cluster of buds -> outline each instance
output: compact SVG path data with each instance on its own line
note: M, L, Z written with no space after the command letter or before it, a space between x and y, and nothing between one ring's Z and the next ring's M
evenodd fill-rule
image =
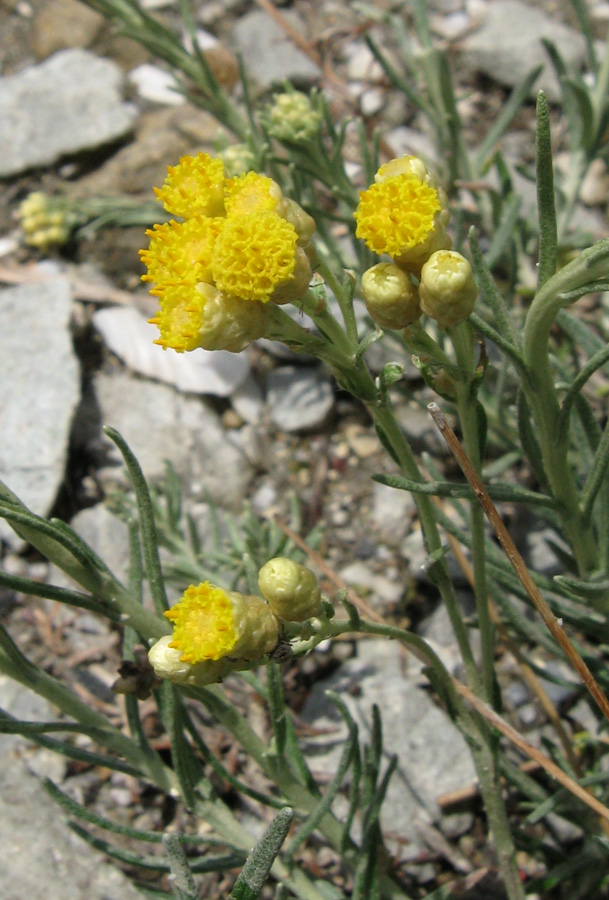
M74 218L70 215L61 199L51 197L41 192L31 192L21 203L17 210L16 216L19 220L26 244L44 251L53 246L60 246L68 242L73 228L76 223Z
M262 662L278 647L286 623L302 623L317 616L321 609L321 592L315 575L307 568L289 559L280 557L269 561L259 572L259 586L262 597L227 591L208 582L190 586L181 598L165 615L173 624L173 633L158 640L149 650L149 661L157 677L179 683L200 686L220 681L228 675Z
M149 247L139 253L148 270L142 279L154 283L151 293L159 298L160 309L151 322L157 325L160 335L156 343L180 352L203 348L209 350L224 349L237 353L265 333L269 309L272 305L298 301L307 290L311 276L311 241L315 228L315 222L298 204L284 196L278 184L269 178L251 171L237 177L226 177L223 160L201 153L181 158L178 165L170 167L163 187L154 191L169 214L179 216L183 221L172 220L147 231L150 241Z
M252 151L246 143L237 143L228 146L218 154L223 163L226 177L235 177L246 173L254 168L256 160Z
M301 91L291 91L274 95L273 102L269 107L264 117L267 128L272 137L284 142L300 145L308 143L319 134L322 123L322 116L319 110L315 108L309 96Z
M469 262L458 252L451 250L451 242L446 230L449 220L447 198L423 162L414 156L403 156L380 167L375 177L375 183L360 193L360 200L354 215L357 223L356 234L376 253L390 255L392 263L380 263L365 272L362 279L362 292L370 317L383 328L399 329L408 327L423 313L436 321L441 328L448 328L466 319L473 309L478 294Z

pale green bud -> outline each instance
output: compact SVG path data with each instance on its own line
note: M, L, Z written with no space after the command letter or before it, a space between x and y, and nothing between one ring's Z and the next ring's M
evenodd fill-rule
M473 310L478 292L469 261L459 253L451 250L442 250L432 254L422 268L419 289L422 311L431 318L436 320L441 328L445 329L464 321Z
M269 561L260 569L258 579L259 589L274 613L282 620L295 622L302 622L317 615L321 608L321 591L316 577L310 569L288 558L278 557Z
M408 274L392 263L379 263L367 270L362 277L362 294L372 320L383 328L402 329L413 323L421 314L418 294Z
M248 145L244 143L238 143L226 147L219 155L223 162L226 177L236 177L256 168L256 160L254 155Z
M273 96L274 101L267 114L268 132L277 139L294 143L305 143L313 138L320 130L322 122L321 113L314 108L307 94L297 91L293 91Z

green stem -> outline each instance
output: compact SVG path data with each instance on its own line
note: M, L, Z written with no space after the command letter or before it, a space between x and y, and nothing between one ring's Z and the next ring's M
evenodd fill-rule
M481 691L480 678L461 611L442 551L442 545L436 519L433 503L429 496L422 494L415 494L414 496L428 553L439 556L430 574L440 593L447 610L463 661L469 685L478 695ZM366 404L378 431L391 447L394 456L404 474L415 481L424 481L410 447L397 423L393 414L388 406L377 402Z
M352 296L350 296L332 270L323 259L317 256L315 262L315 267L326 283L336 298L341 310L346 331L347 337L352 344L357 344L358 338L357 325L353 307Z
M475 499L470 505L470 513L472 548L472 557L474 576L474 589L481 643L482 684L486 701L493 706L494 682L494 631L490 616L486 572L485 518L483 509ZM482 469L482 460L480 452L479 427L477 402L471 376L467 381L456 381L457 403L465 450L477 473L481 475ZM473 377L476 365L473 332L468 323L464 322L452 330L451 336L455 349L458 364Z

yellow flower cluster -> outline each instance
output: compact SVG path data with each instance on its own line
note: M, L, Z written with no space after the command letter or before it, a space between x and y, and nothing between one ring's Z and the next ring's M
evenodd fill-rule
M407 327L419 318L422 312L435 319L442 328L447 328L464 320L472 311L477 293L469 262L460 254L450 250L451 242L446 232L449 216L446 197L422 161L414 156L403 156L380 167L371 186L360 193L360 200L354 215L357 223L356 234L376 253L389 255L394 262L377 264L365 272L362 279L362 292L370 317L383 328L401 329Z
M264 334L268 303L286 303L299 299L307 289L311 275L309 259L310 243L315 227L313 220L295 202L285 198L279 186L271 178L252 172L230 178L225 177L223 161L202 153L181 158L178 165L169 167L166 182L154 191L169 213L183 218L182 222L172 220L147 231L151 244L139 253L148 271L142 279L154 283L151 293L159 298L160 309L151 322L157 325L160 335L156 343L179 352L188 351L201 347L208 350L221 349L237 352Z
M20 221L26 244L45 251L50 247L63 245L69 240L74 222L66 212L61 202L48 196L42 192L31 192L21 203L17 211L17 217Z
M196 685L209 684L220 680L232 672L247 668L273 651L279 643L281 622L302 622L316 615L321 607L321 596L317 579L309 569L288 559L277 558L268 562L260 571L260 589L263 597L249 596L233 591L225 591L207 581L187 589L182 597L165 615L173 624L173 633L158 640L149 650L149 660L157 676L181 683Z

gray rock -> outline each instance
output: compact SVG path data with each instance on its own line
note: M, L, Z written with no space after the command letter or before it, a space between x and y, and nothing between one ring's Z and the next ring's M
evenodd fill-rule
M398 752L399 762L381 812L382 827L416 842L417 838L417 822L431 822L441 818L437 798L443 794L475 782L473 763L464 740L444 712L439 709L428 694L402 673L402 651L399 645L390 641L370 640L357 643L359 658L346 662L331 678L315 685L302 713L303 719L321 729L332 729L325 734L307 741L308 760L314 772L323 772L326 777L335 770L343 748L347 729L325 695L327 689L337 692L359 725L361 742L369 742L372 704L377 703L382 712L385 757Z
M280 26L266 12L255 10L238 19L233 30L235 49L242 55L245 68L249 75L263 87L279 85L285 80L295 81L301 83L312 83L319 77L320 71L317 65L306 55L294 45ZM287 9L282 15L298 34L304 34L305 29L304 23L296 13Z
M202 497L207 496L224 507L239 508L253 472L245 457L229 440L217 414L200 399L183 396L168 386L144 381L120 373L111 376L100 374L94 381L103 424L111 425L121 433L138 459L147 478L157 481L165 472L165 459L171 462L181 479L187 494ZM111 466L102 470L104 480L126 478L119 452L111 444Z
M397 546L406 535L416 512L416 506L414 498L410 492L389 487L374 481L373 486L373 508L372 515L384 542L391 546Z
M35 514L46 515L50 510L63 479L72 418L78 402L80 389L80 374L69 331L72 297L68 281L60 278L0 291L0 382L3 386L3 395L0 407L0 478ZM2 522L0 526L0 535L13 546L20 546L20 539Z
M69 830L56 803L41 788L40 780L28 770L59 771L38 750L28 750L21 738L3 735L0 745L0 841L3 849L0 855L0 879L3 900L21 900L25 897L40 897L42 885L45 900L137 900L142 896L114 864L105 862L102 856ZM4 676L0 676L0 707L27 720L49 720L57 718L46 701ZM62 767L64 759L57 757Z
M363 590L372 594L372 604L375 609L385 608L398 602L404 593L404 585L388 578L373 571L363 561L354 561L339 571L340 577L348 584L352 586L359 592Z
M427 409L414 402L401 403L396 408L396 418L410 445L415 452L419 453L425 451L430 452L436 457L440 454L447 454L446 445L439 433ZM428 393L429 400L435 399L434 395ZM423 394L419 395L423 400Z
M420 527L412 530L401 544L401 554L407 560L410 571L415 579L422 581L427 580L427 570L429 563L429 556ZM452 581L462 584L466 582L463 572L453 554L448 550L445 557L448 565L449 574Z
M541 10L519 0L502 0L486 3L486 14L481 26L466 37L461 44L462 61L470 70L481 72L498 82L511 87L515 86L540 62L545 62L545 67L533 90L543 89L551 100L559 100L560 89L552 66L541 42L543 37L555 44L568 66L580 67L585 57L585 42L583 36L572 29L545 15Z
M320 428L329 418L334 408L335 400L334 390L324 371L317 367L296 368L291 366L280 367L269 373L267 380L267 400L272 420L279 429L286 432L304 432Z
M135 372L174 385L182 391L224 397L230 395L246 378L250 370L247 353L236 354L225 351L209 351L198 349L190 353L179 354L171 350L165 350L153 342L158 336L157 328L147 322L146 318L135 309L128 307L110 307L96 311L93 316L93 324L102 336L109 349L113 352Z
M136 107L123 101L120 95L122 75L117 65L80 49L70 49L55 54L40 65L29 67L15 75L0 79L0 120L4 123L0 135L0 177L12 176L33 167L51 165L64 156L99 147L124 137L132 128L136 115Z
M99 556L119 579L125 579L129 562L129 539L127 525L110 512L105 505L99 504L93 507L80 511L72 520L70 525L77 533Z
M264 410L264 400L262 391L255 377L250 373L246 379L231 393L231 403L236 413L246 422L253 425L257 424L261 420Z

